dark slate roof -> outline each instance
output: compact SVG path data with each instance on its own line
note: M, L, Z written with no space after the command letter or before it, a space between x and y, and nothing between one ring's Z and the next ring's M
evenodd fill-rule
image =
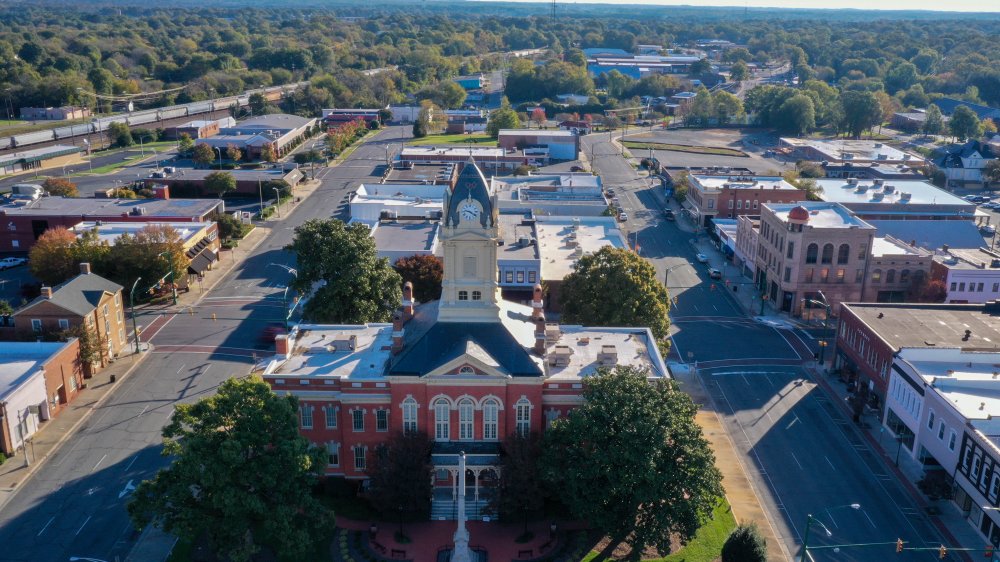
M953 145L944 149L945 152L934 160L935 165L941 168L963 168L962 158L967 158L977 151L984 159L996 158L997 156L989 145L976 140L971 140L961 145Z
M42 301L47 300L79 316L85 316L94 310L99 304L105 292L114 293L121 291L123 287L96 274L82 274L59 286L54 287L51 299L46 299L40 296L35 299L24 308L26 309Z
M965 106L975 112L980 119L993 118L1000 117L1000 109L990 107L952 98L941 98L932 102L939 107L943 114L950 116L958 106Z
M459 357L468 354L515 377L537 377L542 375L541 370L531 358L529 353L500 322L435 322L413 342L406 341L402 352L389 368L388 375L421 376Z

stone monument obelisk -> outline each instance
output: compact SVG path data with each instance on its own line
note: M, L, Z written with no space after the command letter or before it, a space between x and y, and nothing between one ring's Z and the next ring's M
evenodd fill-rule
M457 529L454 535L454 549L451 556L451 562L472 562L473 558L469 546L469 541L470 535L465 525L466 521L465 505L466 469L466 456L463 450L459 456L458 486Z

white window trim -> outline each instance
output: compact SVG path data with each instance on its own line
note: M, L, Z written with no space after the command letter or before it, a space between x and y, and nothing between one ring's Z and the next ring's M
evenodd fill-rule
M356 408L351 410L351 416L352 432L365 432L365 420L364 420L367 410L360 408ZM361 416L361 429L357 429L355 414L360 412Z

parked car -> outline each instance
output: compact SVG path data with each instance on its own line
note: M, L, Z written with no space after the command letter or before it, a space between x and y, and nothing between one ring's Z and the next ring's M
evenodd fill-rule
M628 214L624 212L620 212L618 216L619 221L620 221L624 222L628 220Z
M984 225L979 228L980 233L987 236L992 236L996 234L996 228L991 225Z
M19 266L26 264L28 260L26 258L14 257L9 257L7 258L0 259L0 270L3 270Z
M581 166L575 165L570 168L571 173L572 172L581 172L586 171Z
M709 268L708 271L709 277L712 279L721 279L722 277L722 273L720 270L713 268Z
M709 257L703 254L699 253L696 256L696 260L700 263L708 263L709 261Z

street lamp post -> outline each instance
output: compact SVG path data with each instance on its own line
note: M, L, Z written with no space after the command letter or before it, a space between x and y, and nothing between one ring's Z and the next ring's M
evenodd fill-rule
M222 151L220 147L213 147L213 150L217 151L219 156L219 169L221 172L222 168Z
M821 367L824 363L825 349L828 345L827 341L821 339L818 344L820 349L819 354L819 363Z
M138 354L140 350L139 331L138 333L134 304L134 293L141 278L139 276L134 283L130 291L130 304L133 327L135 347L135 352Z
M664 286L668 288L668 277L671 270L684 266L689 265L688 263L680 263L665 269L664 278Z
M160 252L157 257L168 256L167 261L170 268L170 280L172 293L173 303L176 307L178 301L176 285L176 275L173 260L169 258L170 251Z
M821 527L822 527L828 537L832 536L833 533L818 519L811 514L807 514L807 521L803 537L803 544L800 558L800 562L807 562L807 556L808 544L810 533L810 528L814 522ZM849 507L854 510L858 510L862 507L858 503L854 503L825 509L828 514L831 510Z
M286 333L289 331L289 320L291 313L288 309L287 293L290 287L286 285L282 298L284 311L283 313L284 317L283 321ZM272 262L267 265L278 267L284 269L291 274L297 279L298 274L296 269L285 265Z
M272 188L276 194L276 212L277 218L280 218L280 192L279 188Z

